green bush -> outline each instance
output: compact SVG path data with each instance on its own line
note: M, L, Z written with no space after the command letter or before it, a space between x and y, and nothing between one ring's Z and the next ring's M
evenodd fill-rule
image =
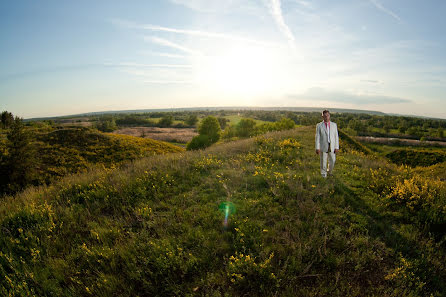
M207 135L199 135L194 137L193 138L187 145L186 148L188 150L194 150L203 149L210 146L212 143Z
M256 134L256 122L252 119L248 118L244 118L240 120L236 127L237 135L237 136L242 137L247 137L252 136Z
M394 163L400 165L407 165L411 167L422 166L429 166L446 161L446 153L439 151L426 151L420 150L402 149L398 149L386 155L386 157Z
M211 144L217 142L220 138L221 134L221 130L219 122L216 117L211 116L207 116L209 117L204 118L200 124L198 131L200 135L206 135L208 138Z

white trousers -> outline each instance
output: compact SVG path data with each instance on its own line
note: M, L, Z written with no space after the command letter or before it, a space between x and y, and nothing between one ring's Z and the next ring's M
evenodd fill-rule
M333 172L334 167L336 158L336 154L331 152L320 152L320 163L321 175L324 177L326 177L328 172L328 174L332 174ZM327 158L328 160L328 169L327 166Z

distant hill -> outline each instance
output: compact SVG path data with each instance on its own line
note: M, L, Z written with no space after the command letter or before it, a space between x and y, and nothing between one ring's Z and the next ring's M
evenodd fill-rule
M242 107L230 106L228 107L201 107L179 108L150 109L124 110L105 111L97 112L93 112L63 116L49 117L36 118L32 118L26 119L27 121L36 120L41 120L56 119L78 117L98 115L111 114L143 113L158 112L165 112L188 111L207 111L230 110L234 111L241 110L262 110L266 111L285 110L293 111L298 112L320 112L325 108L307 107L248 107L250 106ZM373 115L386 115L386 113L376 111L364 110L350 109L328 108L331 112L346 113L363 113Z

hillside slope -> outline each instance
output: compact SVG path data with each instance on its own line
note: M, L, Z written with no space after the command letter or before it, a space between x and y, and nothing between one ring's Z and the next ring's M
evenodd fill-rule
M291 131L277 132L258 137L215 146L203 152L189 152L146 158L120 169L92 171L88 174L68 178L50 187L30 190L0 203L0 276L0 295L23 296L312 296L442 296L445 292L446 275L445 266L444 229L446 209L444 181L413 172L411 168L398 168L372 155L366 156L341 139L341 152L337 159L335 177L322 179L319 173L319 160L314 151L314 127L302 127Z
M38 154L41 158L40 172L40 178L47 182L51 181L52 178L83 171L92 165L102 165L108 168L119 164L124 161L133 160L152 155L184 151L184 149L165 142L124 135L118 135L110 133L103 133L94 130L83 128L68 128L53 131L48 133L37 134L37 139L36 146Z

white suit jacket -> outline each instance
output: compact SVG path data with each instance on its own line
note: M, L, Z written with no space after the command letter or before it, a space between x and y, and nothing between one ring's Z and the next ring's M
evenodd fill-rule
M315 146L317 151L318 149L323 152L327 152L329 144L328 139L328 132L323 121L319 123L318 123L316 127ZM330 122L330 134L329 132L330 138L331 147L331 152L334 152L335 149L339 149L339 139L337 127L336 123L332 122Z

